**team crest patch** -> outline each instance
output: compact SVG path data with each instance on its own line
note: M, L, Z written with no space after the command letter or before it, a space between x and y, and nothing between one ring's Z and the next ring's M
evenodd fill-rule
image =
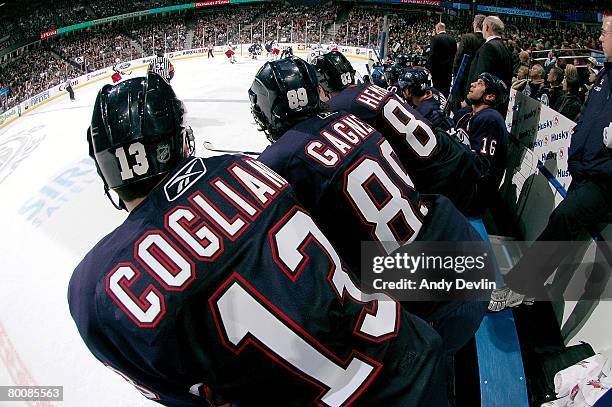
M179 197L193 185L202 177L206 174L206 167L202 158L196 158L190 161L189 161L172 176L170 180L164 185L164 190L166 197L170 202L175 200Z
M460 128L456 131L455 135L460 142L470 148L471 148L471 145L469 136L465 131L464 129Z
M169 161L170 157L170 148L169 144L166 143L158 145L157 150L157 160L162 163L165 163Z

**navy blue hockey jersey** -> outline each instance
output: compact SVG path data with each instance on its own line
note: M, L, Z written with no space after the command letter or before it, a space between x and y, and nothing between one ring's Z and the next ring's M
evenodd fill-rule
M440 338L422 321L400 310L398 304L383 295L363 294L353 282L355 278L344 270L333 247L298 203L286 181L256 160L240 156L221 156L210 158L191 158L166 177L127 218L124 223L98 243L79 264L71 278L68 293L70 311L82 338L95 357L136 386L146 397L170 406L202 406L211 392L241 406L300 406L318 404L336 406L351 404L413 406L429 405L438 390L432 388L438 376Z
M456 112L454 118L458 138L463 139L465 144L469 144L472 151L471 160L478 172L479 182L478 200L485 208L492 196L497 190L502 179L506 166L508 144L509 140L506 125L503 117L496 109L487 108L474 114L472 107L468 106Z
M450 131L453 127L453 121L444 114L443 111L447 103L447 101L443 94L434 88L428 88L432 93L432 98L425 100L419 105L415 107L415 110L431 123L433 127L438 128L444 131Z
M381 132L397 153L402 164L408 171L418 190L423 193L442 194L449 198L463 213L470 215L475 213L476 172L469 159L470 153L454 138L444 132L433 130L430 124L416 111L402 99L393 93L374 85L363 84L347 88L328 102L332 110L342 110L352 113Z
M473 230L463 215L446 199L430 198L432 204L425 202L415 188L409 174L404 169L389 142L371 126L354 115L342 111L322 113L306 120L293 127L261 154L259 159L290 182L299 200L303 203L351 269L360 270L361 241L380 241L381 251L389 253L400 247L398 242L408 243L415 240L432 241L474 240ZM437 227L430 227L432 218L437 219Z

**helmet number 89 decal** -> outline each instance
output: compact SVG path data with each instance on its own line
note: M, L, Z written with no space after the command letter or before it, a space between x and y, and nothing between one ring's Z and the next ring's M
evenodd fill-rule
M139 142L131 144L128 148L129 155L134 156L136 163L130 167L124 147L119 148L114 152L119 162L121 170L120 175L123 181L133 178L135 175L143 175L147 173L149 169L149 165L145 149L143 144Z
M341 75L341 81L342 85L347 85L351 83L351 72L346 72Z
M307 106L308 102L308 98L307 94L306 89L302 87L303 88L293 89L288 91L287 96L289 108L293 110L302 107Z

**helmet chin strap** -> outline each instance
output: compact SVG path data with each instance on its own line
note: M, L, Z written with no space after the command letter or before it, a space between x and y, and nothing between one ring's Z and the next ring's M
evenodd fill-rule
M474 101L470 101L468 98L468 100L472 106L479 106L484 104L489 105L491 104L485 99L484 95L478 99Z
M326 98L327 98L329 102L332 98L331 92L329 91L327 86L322 86L323 92Z
M112 204L117 210L126 210L127 212L127 207L126 207L124 202L119 198L118 203L115 202L110 194L108 186L104 182L104 189L105 193L109 200Z
M273 144L274 143L277 141L267 130L265 133L266 134L266 138L267 138L269 142Z
M190 126L186 126L185 131L185 137L187 141L188 145L188 155L191 156L195 153L195 139L192 128Z

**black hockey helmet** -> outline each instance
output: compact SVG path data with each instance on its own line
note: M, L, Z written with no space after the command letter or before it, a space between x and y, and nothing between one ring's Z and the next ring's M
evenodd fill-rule
M253 116L260 129L265 132L269 140L273 142L279 139L284 132L297 123L321 111L322 105L319 98L317 77L314 66L297 57L289 57L273 62L266 62L257 73L253 82L248 92Z
M505 103L506 103L508 96L508 89L505 83L499 78L491 73L484 72L479 75L477 79L481 79L485 84L485 92L483 95L483 99L484 103L489 105L493 107L496 107ZM487 94L491 94L495 95L495 101L489 102L484 98Z
M385 78L390 85L395 85L402 74L405 68L406 67L399 64L394 64L385 68L384 75Z
M315 67L319 83L327 92L338 92L355 83L355 70L345 56L340 51L332 51L316 57L312 63Z
M405 67L407 66L408 58L406 55L402 54L397 54L394 58L394 63L399 66L401 67Z
M410 68L403 73L398 80L398 85L401 91L408 90L411 95L419 97L424 96L427 89L432 87L432 78L430 72L426 68L420 67L413 67L415 68Z
M106 194L110 188L126 200L146 195L146 187L159 180L193 152L193 136L190 128L184 126L183 121L185 110L183 103L177 98L172 88L162 77L155 73L150 73L146 76L127 80L116 85L105 85L99 92L96 99L90 126L87 133L89 148L89 155L94 159L98 173L103 180ZM124 208L121 201L116 207Z

